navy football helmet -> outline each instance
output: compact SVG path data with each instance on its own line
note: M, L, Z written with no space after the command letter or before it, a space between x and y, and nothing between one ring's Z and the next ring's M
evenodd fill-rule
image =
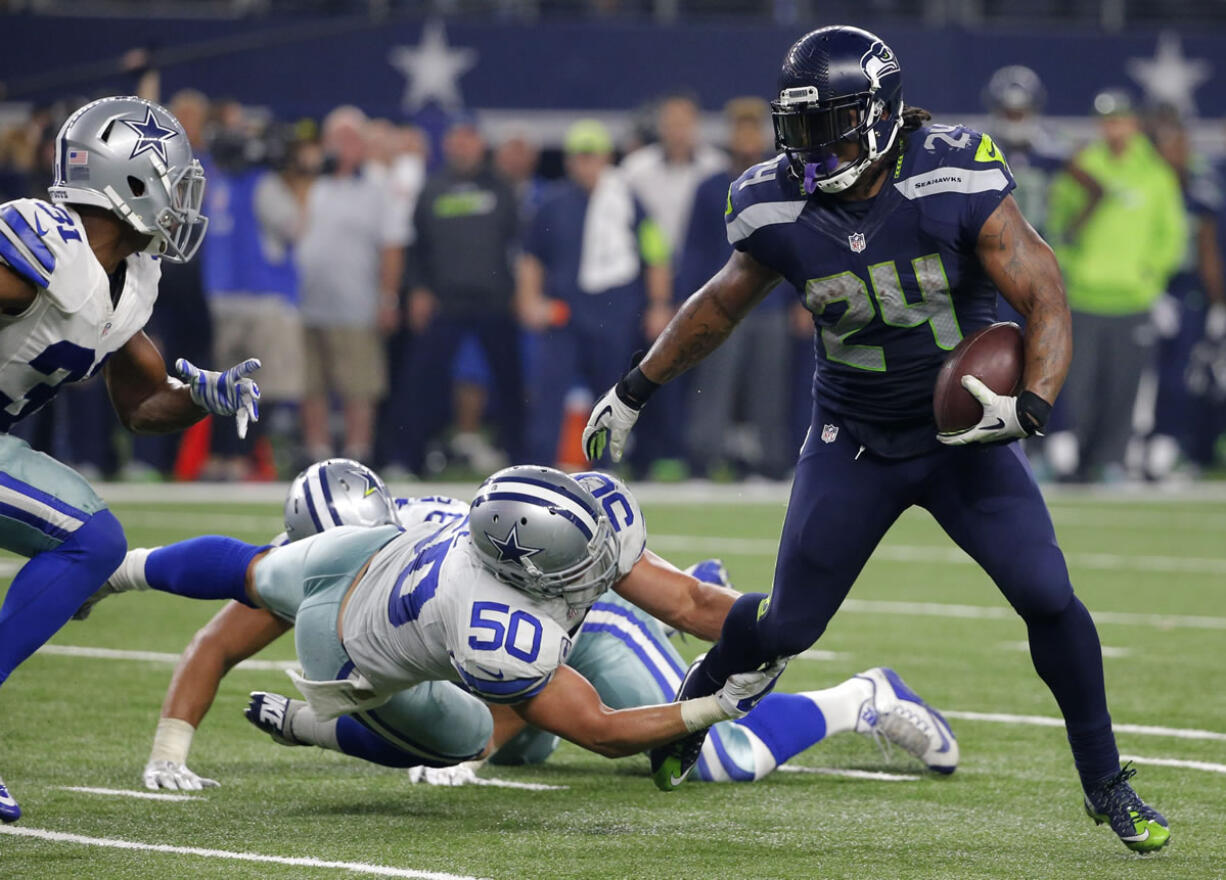
M771 105L777 147L787 154L793 172L802 182L806 192L838 193L853 185L871 164L892 149L901 126L903 105L901 71L897 56L880 38L865 30L848 26L830 26L813 31L796 42L785 55L779 79L779 97Z

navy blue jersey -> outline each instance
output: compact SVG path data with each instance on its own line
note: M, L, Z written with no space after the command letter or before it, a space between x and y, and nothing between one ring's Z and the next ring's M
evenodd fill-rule
M888 457L910 457L937 447L932 413L932 388L942 362L963 336L995 320L997 291L977 259L976 246L982 224L1016 185L1003 155L988 136L961 126L929 125L903 138L900 156L878 196L864 202L848 202L819 193L806 197L781 156L750 168L731 186L725 215L729 242L782 276L799 291L818 328L814 397L826 412L837 414L855 437L872 451Z

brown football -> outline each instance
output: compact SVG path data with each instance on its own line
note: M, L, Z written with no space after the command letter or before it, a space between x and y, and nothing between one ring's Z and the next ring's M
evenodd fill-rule
M1011 395L1018 393L1023 373L1023 333L1016 323L1000 322L981 329L964 338L947 357L936 379L933 397L934 418L939 432L948 433L969 429L978 423L983 415L982 405L961 385L961 377L967 374L975 376L997 393Z

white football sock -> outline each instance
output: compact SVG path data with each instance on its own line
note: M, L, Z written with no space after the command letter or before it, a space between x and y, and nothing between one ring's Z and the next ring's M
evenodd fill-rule
M287 715L286 728L293 739L303 743L314 745L336 751L340 751L336 733L338 720L320 721L308 704L302 701L290 700Z
M861 707L864 701L873 696L873 684L865 679L851 678L836 686L822 690L802 693L801 695L813 701L821 711L826 721L826 736L855 730Z

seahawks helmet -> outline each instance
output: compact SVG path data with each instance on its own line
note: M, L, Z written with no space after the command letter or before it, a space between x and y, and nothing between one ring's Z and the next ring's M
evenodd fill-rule
M140 97L106 97L83 106L68 118L56 137L53 184L48 188L52 203L105 207L139 232L153 237L146 251L174 262L186 262L196 253L204 237L208 221L201 213L205 180L203 168L195 158L181 124L167 109Z
M470 526L473 544L483 565L498 579L538 599L563 598L571 609L587 609L617 578L617 546L613 528L606 514L591 493L570 476L549 467L513 466L491 475L479 488L470 507Z
M356 461L338 458L312 464L296 477L291 485L285 504L284 517L287 539L292 542L338 526L373 526L398 524L396 504L382 480L375 472Z
M873 162L884 155L894 146L900 128L903 107L901 71L897 56L881 39L869 32L850 26L830 26L813 31L794 43L785 56L779 78L779 97L771 105L777 147L787 155L793 174L802 182L805 192L838 193L853 185ZM859 152L844 159L840 154L856 143Z

